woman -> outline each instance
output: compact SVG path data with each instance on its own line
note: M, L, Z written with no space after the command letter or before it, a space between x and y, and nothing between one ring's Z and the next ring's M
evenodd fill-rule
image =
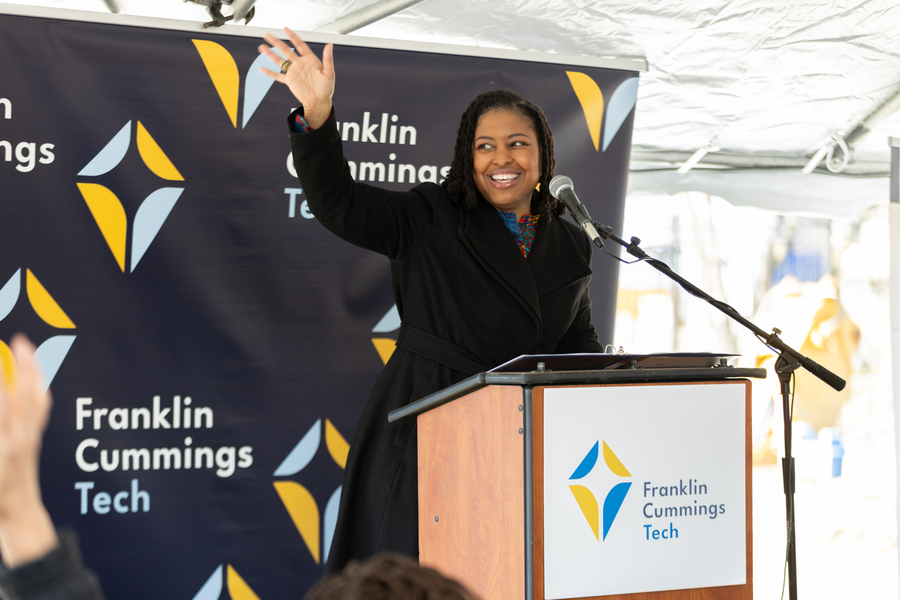
M311 210L323 225L344 240L387 256L391 261L394 294L402 322L396 349L376 384L355 431L347 463L337 524L326 570L339 570L349 561L387 550L418 556L416 439L414 423L387 424L388 412L522 354L602 351L591 321L589 289L591 244L578 227L559 218L566 209L547 193L554 166L552 135L541 109L510 91L487 92L474 100L462 117L450 172L441 186L426 182L405 193L389 191L353 182L344 156L331 102L335 80L332 44L326 45L321 62L299 37L285 29L297 52L269 33L259 50L281 66L281 72L262 71L288 87L302 106L289 117L294 162ZM288 60L275 55L271 47L278 49Z

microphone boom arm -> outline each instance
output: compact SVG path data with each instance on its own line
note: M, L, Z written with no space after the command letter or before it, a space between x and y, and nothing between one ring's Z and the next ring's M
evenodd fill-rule
M594 220L593 225L602 238L610 240L624 248L627 253L648 264L677 283L690 294L707 302L748 329L765 345L771 349L779 356L788 357L835 390L842 391L846 385L846 381L831 371L793 349L780 338L781 331L775 327L769 334L744 317L727 303L717 300L679 275L663 262L648 255L639 245L641 241L638 237L632 237L630 242L626 242L615 234L611 228Z

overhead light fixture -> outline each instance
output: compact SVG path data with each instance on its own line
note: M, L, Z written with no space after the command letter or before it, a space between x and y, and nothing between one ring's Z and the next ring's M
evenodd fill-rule
M201 5L207 7L207 11L214 20L204 23L205 28L216 26L221 26L230 21L238 22L243 20L244 24L248 24L255 14L255 5L256 0L185 0L183 1ZM223 4L231 6L232 10L231 15L223 15L222 10Z
M720 146L715 145L711 140L708 145L697 150L677 171L679 173L686 173L699 163L709 152L716 152L720 150Z
M120 0L104 0L104 3L110 11L112 13L116 14L120 14L125 12L121 4Z

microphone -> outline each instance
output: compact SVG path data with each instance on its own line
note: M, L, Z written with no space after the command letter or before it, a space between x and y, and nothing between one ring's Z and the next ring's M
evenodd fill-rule
M568 177L561 175L557 175L551 181L549 185L549 190L552 196L563 202L572 215L575 220L584 230L591 239L593 241L601 246L600 235L597 231L591 218L590 217L586 208L578 199L575 193L572 180Z

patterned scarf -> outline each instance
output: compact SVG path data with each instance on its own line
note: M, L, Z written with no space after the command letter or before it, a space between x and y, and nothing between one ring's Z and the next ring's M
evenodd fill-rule
M514 237L517 244L523 256L527 259L533 245L535 237L536 228L540 215L524 215L517 223L515 213L498 211L498 213Z

